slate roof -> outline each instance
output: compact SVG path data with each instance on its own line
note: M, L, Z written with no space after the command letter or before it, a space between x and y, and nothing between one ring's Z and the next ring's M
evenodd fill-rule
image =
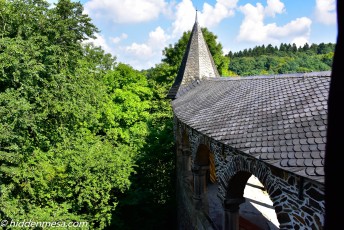
M235 78L210 78L197 83L182 95L172 102L174 112L179 120L196 130L220 142L230 146L265 162L307 178L324 183L324 162L327 122L327 102L329 91L330 71L300 74L291 74Z
M179 68L177 76L173 84L168 93L167 98L174 99L178 97L180 91L184 91L185 89L190 83L199 81L205 78L214 77L220 77L218 71L215 66L213 58L205 41L203 35L201 28L198 23L196 18L187 46L186 50L183 57L182 62Z

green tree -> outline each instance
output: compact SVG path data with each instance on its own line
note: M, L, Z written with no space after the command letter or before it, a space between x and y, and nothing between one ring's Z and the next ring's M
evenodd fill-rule
M147 80L144 74L138 72L138 71L127 65L121 63L112 71L108 71L104 77L104 81L107 87L107 91L113 102L111 109L111 113L114 117L112 118L116 125L116 129L111 129L111 135L113 139L121 143L125 143L135 148L137 153L142 148L145 142L145 138L148 132L147 122L150 116L151 101L152 95L151 89L149 88Z
M98 30L82 12L82 5L68 0L60 0L53 9L45 1L35 0L0 0L0 89L0 188L1 194L0 205L1 209L0 214L1 219L44 221L87 221L92 229L97 228L102 229L109 225L118 202L118 198L130 185L129 177L134 171L134 161L148 133L146 124L150 106L151 91L144 76L126 66L116 64L115 59L100 49L89 45L85 46L81 44Z
M174 180L175 176L174 171L175 167L174 140L172 135L173 131L172 113L170 103L165 97L173 80L174 69L166 63L161 63L142 73L146 75L151 93L149 115L147 125L148 134L145 138L144 144L136 158L135 165L135 169L136 173L131 176L131 184L130 189L121 196L118 207L114 213L110 229L136 229L139 225L141 229L170 229L175 227L176 220L175 193ZM131 75L125 74L122 77Z

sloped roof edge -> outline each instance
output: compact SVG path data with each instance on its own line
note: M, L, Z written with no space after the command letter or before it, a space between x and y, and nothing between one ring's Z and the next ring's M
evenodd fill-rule
M319 72L246 77L234 78L213 78L205 80L196 85L172 102L173 111L178 120L195 130L219 142L229 146L274 166L320 183L324 183L324 162L326 141L327 119L327 101L331 71Z

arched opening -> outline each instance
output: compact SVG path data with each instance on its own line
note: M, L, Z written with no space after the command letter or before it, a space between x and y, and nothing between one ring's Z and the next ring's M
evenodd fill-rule
M220 200L217 196L218 190L218 186L216 174L214 153L212 153L206 145L201 144L198 148L194 161L193 167L194 183L194 199L196 208L203 211L210 219L212 223L210 224L216 225L218 229L221 229L222 223L222 205Z
M190 145L188 136L186 130L183 130L182 137L182 144L183 148L190 148Z
M210 152L207 146L206 146L202 144L200 146L199 144L193 163L192 171L193 173L193 196L194 202L196 209L202 210L206 212L208 211L207 187L207 174L209 170L209 156Z
M198 147L194 162L195 165L202 166L208 166L209 164L209 157L210 151L206 145L202 144Z
M182 141L181 145L181 149L182 157L181 156L182 162L182 169L184 177L184 178L188 184L192 184L192 180L191 161L191 152L189 139L187 134L186 130L183 130L181 141Z
M206 145L201 144L198 149L194 162L195 167L196 166L200 166L204 169L206 169L206 185L210 184L214 184L217 182L215 166L215 160L214 155L209 149Z
M279 224L273 203L266 189L263 185L258 178L253 175L248 179L244 191L245 203L241 204L239 211L240 216L239 223L240 226L246 225L250 225L250 223L254 223L254 224L261 229L265 229L276 230L278 229Z
M234 229L232 230L241 229L264 230L277 230L279 225L276 213L271 199L265 188L258 178L253 175L249 172L241 171L232 176L228 185L226 198L224 202L224 207L225 211L224 216L224 229Z

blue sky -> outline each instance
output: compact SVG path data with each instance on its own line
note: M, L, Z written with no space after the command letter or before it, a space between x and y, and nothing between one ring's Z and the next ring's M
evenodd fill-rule
M198 10L198 20L201 27L205 27L218 36L218 41L223 45L224 53L234 52L259 45L266 44L295 43L299 46L304 44L336 42L337 32L335 0L304 0L300 1L292 0L209 0L203 1L197 0L81 0L85 12L92 18L93 22L100 30L95 40L91 40L95 45L100 46L107 52L117 57L117 61L129 64L138 70L150 68L161 62L163 48L178 41L184 31L191 30L195 17L196 7ZM49 0L51 4L58 0Z

